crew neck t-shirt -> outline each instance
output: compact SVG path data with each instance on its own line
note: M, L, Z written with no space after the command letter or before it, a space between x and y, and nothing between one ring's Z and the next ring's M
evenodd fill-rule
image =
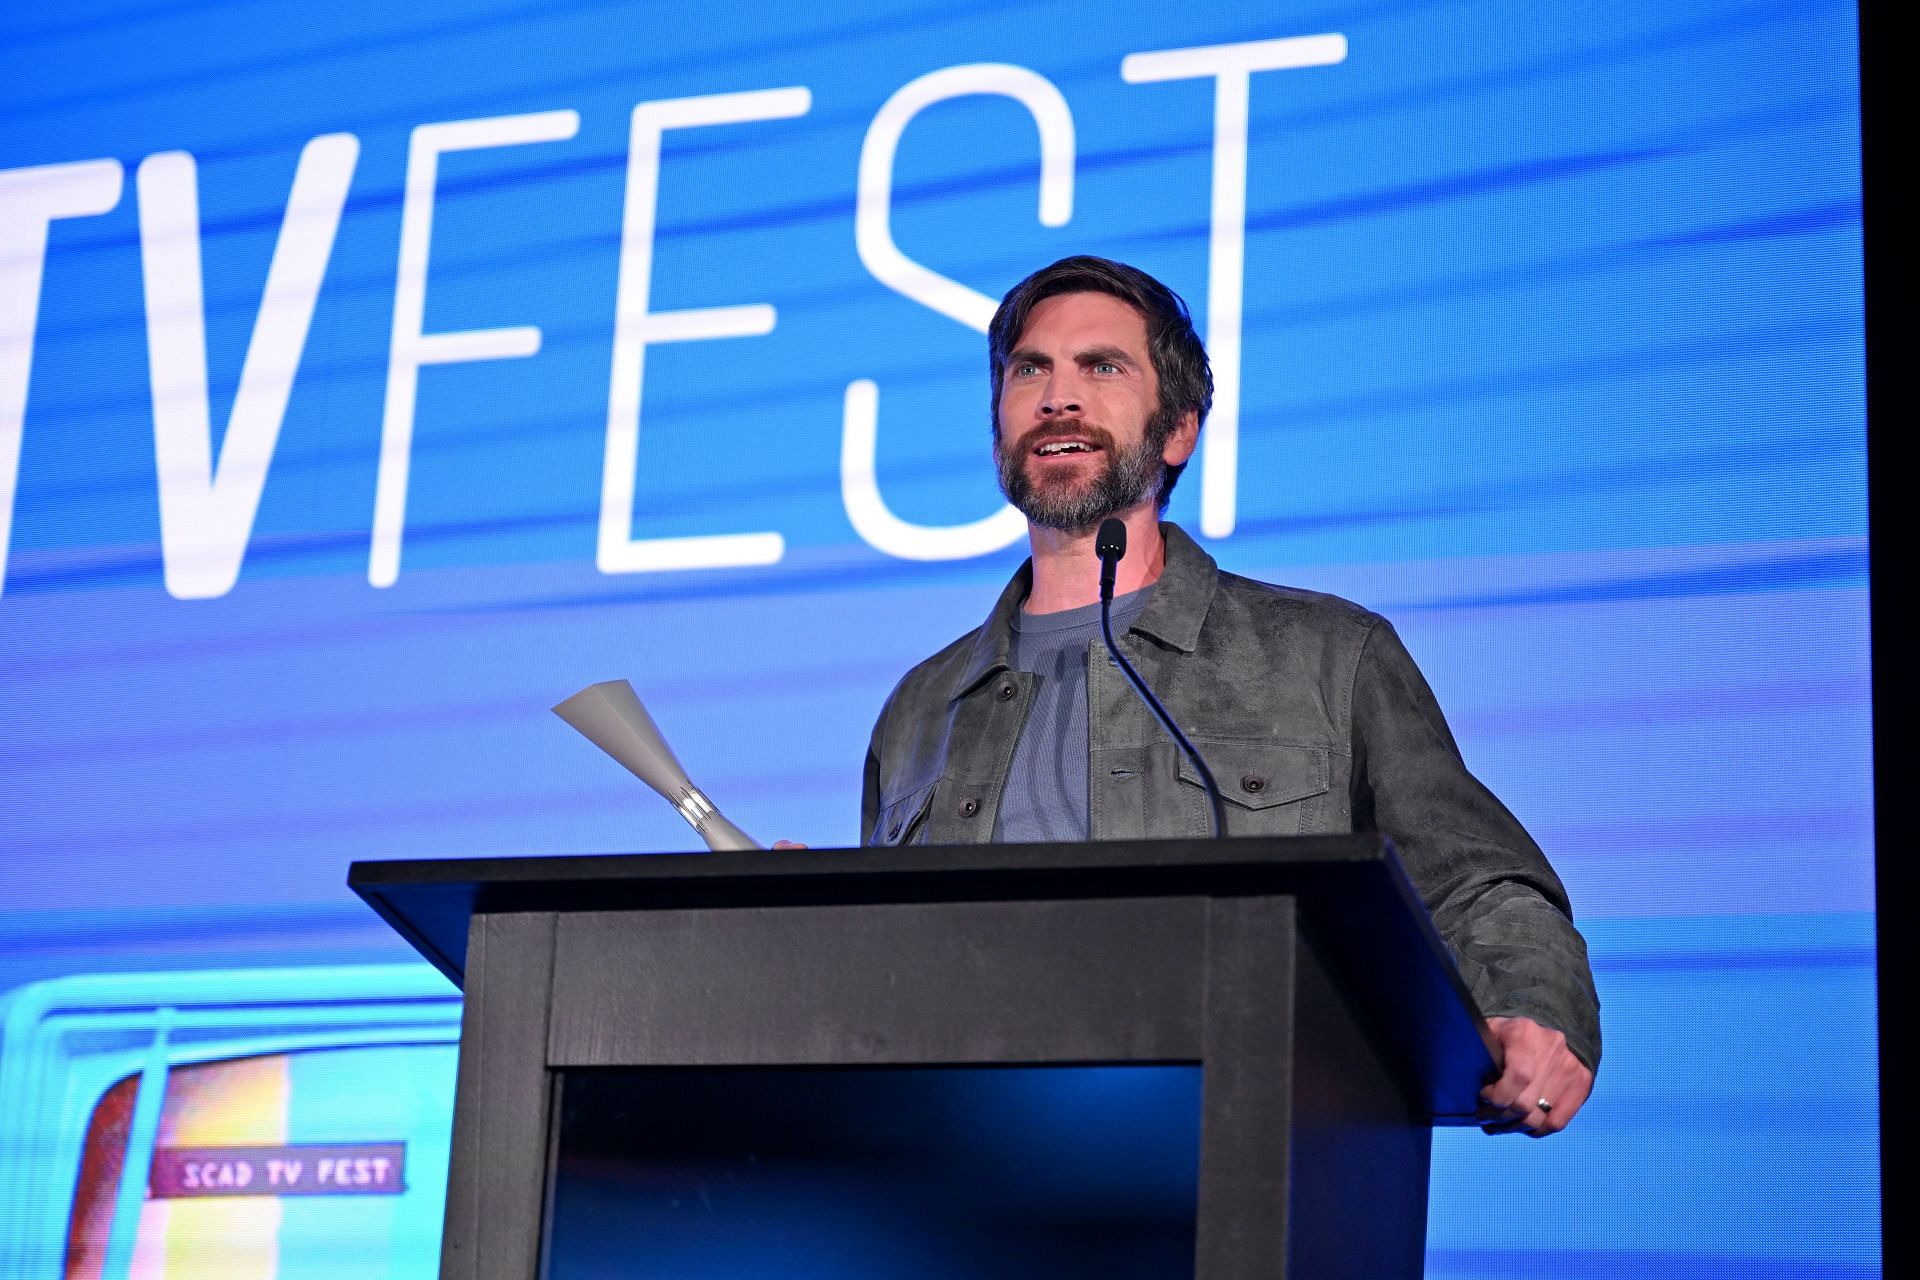
M1000 842L1084 841L1089 838L1089 730L1087 665L1090 645L1101 641L1100 606L1095 604L1039 616L1018 611L1013 618L1010 666L1036 676L1034 700L1013 755L992 838ZM1144 609L1153 591L1151 586L1115 598L1111 606L1113 631L1118 638Z

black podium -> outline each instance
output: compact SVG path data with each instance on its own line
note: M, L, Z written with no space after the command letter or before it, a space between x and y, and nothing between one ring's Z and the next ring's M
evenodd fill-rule
M1198 1162L1190 1274L1201 1279L1419 1276L1423 1261L1431 1125L1469 1121L1492 1063L1491 1040L1389 842L1375 835L1275 839L355 863L349 884L465 993L442 1280L566 1278L549 1251L568 1079L581 1099L630 1082L723 1068L743 1085L769 1071L832 1073L887 1068L1182 1064L1198 1067Z

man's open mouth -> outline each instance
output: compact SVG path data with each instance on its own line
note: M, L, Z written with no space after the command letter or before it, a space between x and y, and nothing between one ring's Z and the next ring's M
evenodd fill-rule
M1099 452L1099 446L1089 441L1075 440L1056 440L1043 441L1032 450L1035 456L1046 457Z

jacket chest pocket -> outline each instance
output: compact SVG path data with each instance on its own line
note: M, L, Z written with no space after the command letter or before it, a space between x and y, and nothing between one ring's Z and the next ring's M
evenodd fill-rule
M881 808L873 828L867 835L867 843L872 846L897 846L913 843L924 836L926 819L938 784L937 780L909 791Z
M1223 800L1228 834L1265 835L1295 834L1315 831L1325 809L1324 798L1330 787L1330 753L1323 748L1250 741L1196 741L1195 745L1213 774ZM1182 754L1178 767L1184 797L1199 792L1201 808L1204 813L1204 790L1192 762Z

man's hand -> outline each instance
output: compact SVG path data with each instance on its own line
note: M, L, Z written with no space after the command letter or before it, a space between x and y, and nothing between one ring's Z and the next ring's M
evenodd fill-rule
M1482 1104L1477 1118L1485 1132L1492 1134L1521 1132L1537 1138L1561 1131L1585 1102L1593 1084L1593 1073L1568 1049L1564 1034L1523 1017L1489 1017L1487 1025L1504 1050L1504 1069L1499 1078L1482 1089Z
M806 844L783 839L774 841L773 850L803 850L809 848Z

